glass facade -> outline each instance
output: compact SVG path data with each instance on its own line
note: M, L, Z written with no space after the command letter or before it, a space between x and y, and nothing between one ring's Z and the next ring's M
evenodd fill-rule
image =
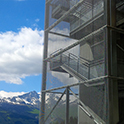
M124 110L124 86L123 82L124 78L124 42L123 44L124 36L124 2L121 0L46 0L45 26L44 41L44 54L43 67L42 90L42 98L40 116L39 118L40 124L116 124L123 123L124 119L124 112L120 110Z

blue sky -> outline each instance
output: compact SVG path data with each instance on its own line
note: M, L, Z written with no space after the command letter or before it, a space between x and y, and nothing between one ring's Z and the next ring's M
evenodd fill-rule
M45 0L0 0L0 58L0 92L3 94L1 91L10 92L29 92L34 90L38 92L41 92L42 66L43 47L44 31L44 22L45 4ZM48 88L52 88L69 84L77 82L78 81L72 78L68 78L68 74L64 74L53 72L48 74L47 87ZM63 38L59 39L55 36L52 36L53 40L48 41L50 42L48 43L53 45L52 46L49 50L50 53L55 50L61 48L62 48L74 42L73 40L68 40ZM64 32L68 32L67 28ZM61 46L59 45L60 43L61 41Z
M33 29L37 27L34 26L35 22L37 25L38 30L39 29L43 29L44 27L44 16L45 0L0 0L0 27L1 31L18 31L18 29L24 26L33 28ZM38 21L37 24L36 21L36 19L39 19L39 21L37 20Z
M44 16L45 4L45 0L0 0L0 57L1 55L0 64L0 91L3 90L7 92L28 92L34 90L38 92L40 92L41 88L41 74L42 66L43 44Z

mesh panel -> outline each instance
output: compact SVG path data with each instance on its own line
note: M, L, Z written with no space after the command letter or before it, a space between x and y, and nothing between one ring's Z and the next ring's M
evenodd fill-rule
M65 102L66 98L65 95L64 95L55 108L49 117L50 118L47 118L49 114L53 108L54 107L61 96L61 94L53 93L47 93L46 98L46 108L45 106L46 110L46 115L45 115L47 119L45 123L46 124L57 124L55 123L59 124L63 124L65 121L65 104L66 106Z
M99 77L105 75L105 69L104 65L105 66L104 62L105 56L105 38L104 40L105 35L104 31L102 31L100 32L95 35L93 35L86 40L85 43L81 43L80 52L80 56L88 60L89 61L90 77L90 78L94 78Z
M94 31L96 31L105 25L106 20L105 15L105 9L104 0L52 0L50 4L49 11L49 26L54 26L50 31L49 35L48 50L49 55L54 52L58 51L58 49L65 48L70 45L77 42L79 40L90 34L88 38L84 40L77 46L65 52L58 57L53 58L51 67L52 69L48 71L47 82L47 87L48 89L56 87L64 86L70 84L77 83L79 79L77 77L85 76L85 80L99 77L105 75L105 34L104 29L96 33L91 35ZM106 122L107 118L106 109L107 105L106 100L106 90L105 81L93 82L93 86L84 84L80 85L80 93L79 93L81 101L86 105L89 111L94 113L95 117L97 117ZM84 123L89 124L93 124L94 120L85 114L87 113L83 111L78 107L79 111L78 112L78 123L80 124ZM74 108L76 112L78 110L74 107L72 102L70 102L70 118L72 117L74 118L72 111ZM77 56L77 58L73 58L68 55L66 58L63 54L67 55L66 52L70 52ZM65 69L66 73L62 70L61 71L63 62L67 66L69 67ZM73 71L74 75L68 72L69 69ZM80 57L86 61L81 62ZM103 85L97 85L101 83ZM55 117L57 114L55 111ZM62 55L62 60L61 59L61 55ZM58 116L62 116L61 114ZM72 76L77 75L74 77Z
M119 112L120 116L119 114L120 118L120 121L123 121L124 117L124 105L123 107L124 103L124 85L123 80L118 80L118 85L119 99Z
M70 99L69 104L70 105L69 108L69 124L78 124L78 99L75 98L74 95L70 95ZM79 86L75 86L77 87L72 87L71 90L75 93L78 98L79 96Z
M86 86L82 84L80 87L80 98L84 104L96 114L103 120L106 121L106 116L107 118L106 113L106 94L105 85L90 87L86 87ZM84 124L86 122L84 121L89 121L87 120L85 120L85 118L82 120ZM89 119L90 122L90 117Z
M61 64L64 63L67 65L68 65L69 63L72 68L77 70L77 64L76 66L77 62L74 61L76 60L71 60L70 58L70 62L68 56L64 56L67 54L63 53L63 55L58 55L58 56L53 58L51 61L51 62L48 63L48 67L47 80L47 89L56 88L56 87L65 86L71 84L77 83L79 81L74 77L73 77L59 66L63 65ZM52 42L49 46L49 50L52 51L56 50L58 47L62 47L62 44L60 45L59 41L53 41L55 40L51 41ZM75 46L77 47L74 47L67 52L68 53L74 53L77 57L79 53L79 46ZM64 42L63 45L66 46L66 42L68 44L66 41L62 41ZM54 46L52 47L51 47L53 42ZM54 44L54 42L57 42L57 45L56 43ZM76 64L74 64L75 62Z
M123 23L124 17L124 13L123 15L124 11L124 1L120 0L116 0L116 9L117 7L116 12L117 16L116 14L116 18L117 24L116 22L117 26L121 26Z
M51 34L49 34L48 49L48 53L49 55L54 52L54 53L58 52L59 49L62 49L76 42L77 41L69 38L68 38L57 35ZM72 49L68 51L71 51L73 53L78 54L79 52L79 46L77 46ZM65 29L65 30L62 31L67 34L68 32L69 31Z

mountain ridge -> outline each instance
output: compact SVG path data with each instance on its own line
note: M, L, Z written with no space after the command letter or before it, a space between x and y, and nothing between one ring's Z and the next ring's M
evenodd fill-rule
M15 96L11 97L7 97L6 99L6 97L0 98L0 103L6 103L16 104L20 105L18 104L23 105L32 105L38 108L40 103L40 93L39 95L36 91L32 91L27 93L26 93L22 95Z
M30 121L30 124L38 124L39 116L40 101L41 95L35 91L30 91L32 92L24 93L24 94L11 97L8 97L0 98L0 124L29 124ZM66 97L64 96L59 103L51 116L47 121L46 124L53 124L57 122L58 121L64 121L65 117L65 107L66 103L65 101ZM47 93L46 98L46 115L48 115L48 114L57 102L61 95L51 93ZM72 115L70 116L75 117L76 117L77 113L77 104L76 106L77 101L71 95L70 98L70 108ZM53 121L54 119L54 123L51 123L51 117ZM5 117L6 119L6 120L4 119Z

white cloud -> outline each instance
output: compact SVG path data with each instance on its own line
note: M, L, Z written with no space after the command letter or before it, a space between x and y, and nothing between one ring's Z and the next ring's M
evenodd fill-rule
M19 32L17 33L11 31L0 33L0 57L1 55L0 62L0 81L5 81L8 83L21 84L23 83L21 79L21 78L25 78L27 76L33 75L37 75L41 73L42 60L43 52L43 30L40 31L36 29L34 30L33 30L30 28L29 28L23 27L25 28L21 28Z
M76 43L76 40L67 38L66 37L58 36L53 34L49 34L49 42L48 46L49 46L48 52L49 54L54 53L52 52L59 50L57 49L61 49L65 48L70 45L74 43L75 41ZM77 46L70 50L71 51L71 53L78 54L79 52L79 46ZM68 29L63 29L63 31L57 29L56 28L57 32L61 32L63 34L68 34L69 30L68 32Z
M53 72L52 73L53 76L58 78L62 83L63 81L64 86L66 84L70 85L68 84L74 84L78 82L78 80L77 79L73 77L69 78L69 74L65 73L61 73Z
M0 91L0 98L4 98L5 97L6 98L16 96L25 94L27 92L10 92Z
M41 20L37 18L36 20L35 18L35 22L39 22Z
M61 49L65 48L70 45L74 43L75 41L76 43L76 40L64 37L59 36L52 34L50 34L49 37L49 44L48 44L50 49L48 49L48 54L50 54L57 50L63 48ZM60 71L60 73L56 72L52 71L54 72L51 72L52 76L56 77L57 78L62 82L63 82L64 85L71 84L79 82L78 81L77 79L73 77L71 78L69 78L69 74L65 73L61 73ZM69 34L69 30L66 28L62 30L58 29L59 28L55 28L51 31L56 32L58 32L64 34ZM72 54L79 55L79 45L76 46L68 51L66 52L74 53Z
M31 27L37 28L39 26L35 23L31 25L33 26Z

